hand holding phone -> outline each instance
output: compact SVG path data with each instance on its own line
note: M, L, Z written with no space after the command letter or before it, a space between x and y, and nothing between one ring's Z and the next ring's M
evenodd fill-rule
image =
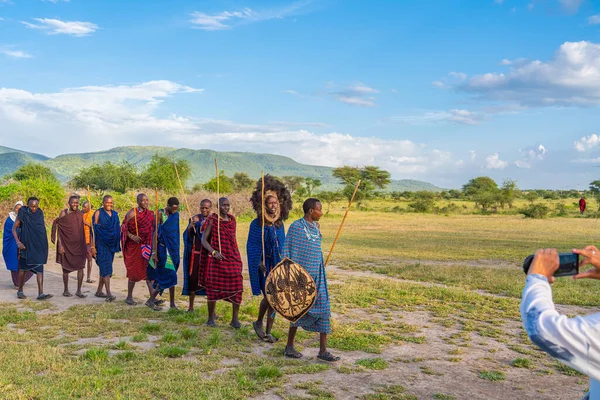
M559 257L559 267L552 276L556 277L573 276L579 274L579 255L572 252L566 253L558 253ZM530 255L524 260L523 267L524 272L527 274L528 272L534 257L534 255Z

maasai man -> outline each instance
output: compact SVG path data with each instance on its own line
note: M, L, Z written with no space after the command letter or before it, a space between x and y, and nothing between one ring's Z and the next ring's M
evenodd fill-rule
M200 268L200 257L202 246L201 242L202 236L202 226L211 213L212 207L212 201L205 199L200 202L200 214L193 216L186 229L183 234L184 245L183 268L183 286L182 295L189 296L189 303L188 312L194 312L194 301L196 295L206 295L205 290L198 288L198 272Z
M94 283L95 281L91 279L91 274L93 257L95 252L95 245L93 237L92 224L92 217L93 213L91 209L91 205L90 201L85 201L82 205L83 219L85 228L85 235L87 254L87 274L86 283Z
M215 316L216 301L225 300L232 303L232 318L230 326L238 330L241 326L238 317L239 310L242 299L243 287L242 269L243 265L236 240L236 220L230 213L230 201L225 197L219 199L219 214L212 214L203 226L204 230L202 237L201 269L199 273L199 286L206 289L208 308L208 317L207 326L216 327Z
M158 262L148 269L148 279L153 282L153 287L161 296L164 290L169 290L170 304L170 309L177 309L175 302L175 287L177 283L177 273L180 263L180 234L179 215L178 211L179 205L179 199L172 197L167 200L167 207L159 211L159 221L157 243L157 256Z
M3 233L3 244L2 253L5 264L7 268L11 273L12 281L16 289L19 285L18 258L18 250L17 243L12 233L12 228L16 220L19 209L24 205L22 201L18 201L11 212L10 211L7 218L5 221ZM25 283L34 275L31 272L26 272Z
M87 258L87 247L86 249L83 215L79 208L79 196L70 196L68 203L69 207L61 212L58 218L53 222L51 238L53 244L56 244L56 262L62 266L64 290L63 296L68 297L73 297L68 288L69 273L77 271L77 290L75 295L80 298L88 297L81 292L84 274L84 270Z
M27 272L31 272L36 274L38 289L38 295L37 300L45 300L51 298L52 294L45 294L43 291L43 271L48 259L48 240L43 211L39 207L39 200L35 197L30 197L27 202L27 205L20 208L13 226L12 232L19 250L19 285L17 296L20 299L26 299L23 289Z
M582 196L578 202L580 210L580 214L583 214L585 212L586 208L586 201L584 196Z
M253 324L255 332L261 339L269 343L273 343L279 340L270 334L274 322L275 312L270 306L265 296L265 284L266 278L270 272L282 259L285 242L284 220L286 220L292 207L292 201L291 196L285 185L270 175L266 175L264 187L265 216L262 218L263 200L262 180L258 181L251 198L252 205L258 217L251 222L247 244L248 266L252 290L252 294L256 296L263 295L259 308L258 318ZM263 263L262 242L263 228L264 230L264 243L265 255ZM267 316L266 330L262 327L265 315Z
M152 284L147 278L147 271L149 258L153 257L155 263L157 262L156 255L153 251L153 236L155 220L154 212L148 209L148 197L144 194L138 194L137 199L137 207L129 211L124 218L121 228L121 244L128 281L128 294L125 302L129 305L137 305L132 296L136 282L145 280L150 294L150 298L145 304L153 310L158 310L155 300L157 292L152 288Z
M102 207L94 213L93 222L96 256L96 262L100 271L100 278L98 288L95 294L96 297L105 298L107 302L111 302L115 300L115 296L111 294L110 282L113 272L113 264L115 253L121 251L120 242L120 223L118 213L113 208L113 199L110 195L103 196L103 203ZM103 285L106 289L106 294L102 292Z
M326 348L327 336L331 331L330 322L330 301L321 245L322 237L318 222L322 214L322 206L319 200L314 198L308 198L303 205L304 217L292 223L287 234L284 255L302 266L312 277L316 285L317 295L314 305L300 320L290 325L287 344L285 350L285 356L292 358L301 358L302 354L295 350L294 341L298 326L308 331L320 333L320 350L317 358L326 361L336 361L340 358L332 355Z

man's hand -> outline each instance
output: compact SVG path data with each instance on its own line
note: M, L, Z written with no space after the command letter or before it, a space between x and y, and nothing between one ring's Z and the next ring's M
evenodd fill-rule
M158 258L156 253L152 253L152 259L154 262L156 266L158 263Z
M26 247L23 243L19 241L17 244L19 250L25 250L26 248Z
M218 260L223 260L225 259L223 255L218 251L216 251L213 257Z
M64 255L65 252L64 247L59 245L59 250L58 248L59 254Z
M130 239L139 244L142 241L140 237L132 234L130 235Z
M590 264L594 267L585 272L579 273L572 278L577 279L587 278L596 279L600 279L600 254L596 246L590 245L582 249L572 249L573 253L581 255L584 258L579 262L580 267Z
M535 254L534 258L527 274L539 274L545 276L548 280L549 283L553 283L556 279L552 275L558 270L560 262L559 261L559 257L556 249L539 249Z
M266 274L267 270L266 267L262 261L261 261L259 265L259 271L264 274Z
M91 249L92 257L96 257L97 253L97 251L95 247L94 247L92 248Z
M200 220L198 216L196 215L195 214L192 218L192 223L194 224L198 222Z

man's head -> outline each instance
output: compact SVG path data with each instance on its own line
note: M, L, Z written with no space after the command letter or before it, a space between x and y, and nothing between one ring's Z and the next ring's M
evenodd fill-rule
M265 205L266 211L269 214L273 216L276 215L279 208L279 202L277 198L277 197L271 195L266 197Z
M200 206L200 211L201 215L205 218L209 216L211 212L212 208L212 201L208 199L205 199L201 201Z
M144 210L148 208L148 198L145 194L141 193L137 195L137 203L138 207Z
M179 201L176 197L172 197L168 199L167 203L167 207L169 211L171 214L177 212L179 208Z
M28 207L30 211L30 212L34 213L38 210L39 206L39 199L36 197L30 197L27 202Z
M319 220L323 213L322 210L322 204L318 199L314 198L308 198L303 204L303 210L306 217L310 217L311 220L315 221L319 221Z
M227 197L223 197L219 199L219 212L222 217L224 217L228 215L231 207L230 202Z
M84 201L82 204L82 210L85 214L86 213L90 212L91 208L90 202L88 201Z
M79 196L73 195L71 197L70 195L68 202L70 212L71 211L77 211L79 208Z
M103 203L103 207L105 210L106 211L111 211L113 208L113 200L112 196L108 195L105 195L103 198L102 203Z

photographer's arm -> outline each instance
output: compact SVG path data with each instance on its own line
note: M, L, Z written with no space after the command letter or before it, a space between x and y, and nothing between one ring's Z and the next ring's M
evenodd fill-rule
M534 273L530 273L527 277L526 284L522 294L522 300L520 309L524 327L530 339L544 351L573 368L589 376L595 380L600 381L600 313L584 317L569 318L557 312L553 303L550 285L546 276Z

